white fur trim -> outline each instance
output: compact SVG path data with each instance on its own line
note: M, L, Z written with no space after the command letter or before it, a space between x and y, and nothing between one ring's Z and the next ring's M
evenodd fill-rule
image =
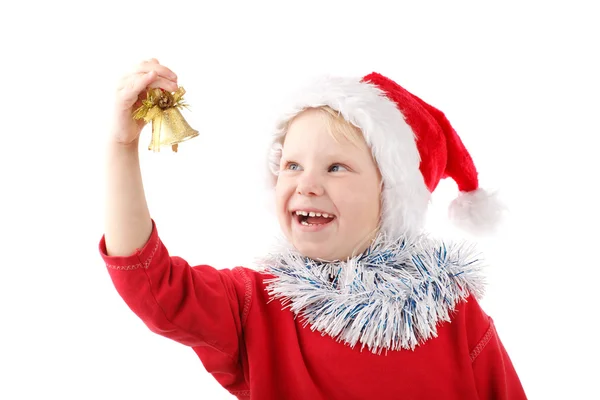
M497 192L489 192L480 188L471 192L461 192L457 198L453 200L449 207L448 214L449 218L454 225L467 232L473 234L491 234L497 229L502 219L502 212L508 209L500 199Z
M397 237L406 232L418 232L423 229L427 210L431 195L419 169L420 157L413 132L394 102L387 97L383 91L373 84L361 82L361 78L349 78L324 76L303 87L295 97L293 102L278 122L277 129L273 142L276 144L282 140L284 124L306 108L327 105L340 112L345 119L361 129L381 172L383 180L382 203L382 231L391 237ZM273 147L269 162L271 172L276 175L279 168L279 162L281 155L281 148Z

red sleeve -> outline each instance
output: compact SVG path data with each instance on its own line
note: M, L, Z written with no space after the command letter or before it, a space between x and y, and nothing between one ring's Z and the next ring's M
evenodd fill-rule
M483 335L479 334L478 339L471 348L470 354L475 381L480 400L521 400L527 398L515 369L496 331L493 320L483 312L477 303L475 302L477 309L475 319L479 319L482 322L473 324L486 328Z
M99 246L100 252L116 289L127 305L145 324L151 331L190 347L202 347L204 352L210 348L211 359L205 361L224 372L239 365L239 346L242 329L250 304L250 293L246 289L250 284L242 268L220 270L204 265L191 267L184 259L170 255L159 237L154 221L153 226L150 238L142 249L137 249L134 254L126 257L108 256L106 252L105 239L103 235Z

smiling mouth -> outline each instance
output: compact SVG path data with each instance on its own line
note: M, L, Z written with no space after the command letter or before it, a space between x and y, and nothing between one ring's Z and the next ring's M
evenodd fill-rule
M292 213L295 218L301 225L306 226L325 225L329 223L335 219L335 216L327 213L311 212L299 210Z

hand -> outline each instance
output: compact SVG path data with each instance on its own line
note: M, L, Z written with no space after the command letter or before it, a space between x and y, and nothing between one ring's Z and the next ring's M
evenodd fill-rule
M177 76L168 68L160 64L155 58L145 61L136 66L133 71L123 76L117 88L116 95L111 135L110 139L118 144L129 145L138 141L141 132L145 124L144 120L134 120L132 117L133 111L138 108L146 97L147 88L161 88L172 93L178 89L177 80Z

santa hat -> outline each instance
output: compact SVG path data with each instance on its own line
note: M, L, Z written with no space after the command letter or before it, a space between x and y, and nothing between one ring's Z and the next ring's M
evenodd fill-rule
M273 174L277 174L281 152L281 140L286 122L306 109L327 105L337 111L348 121L362 130L365 139L370 148L383 178L381 230L391 238L407 233L418 233L424 228L427 210L431 195L443 178L451 177L457 184L460 194L449 206L449 217L456 226L474 234L491 233L497 226L504 208L496 193L491 193L479 188L477 171L469 153L443 113L409 92L392 80L377 73L371 73L361 79L325 76L314 81L295 95L289 109L285 111L279 121L270 156L270 169Z

